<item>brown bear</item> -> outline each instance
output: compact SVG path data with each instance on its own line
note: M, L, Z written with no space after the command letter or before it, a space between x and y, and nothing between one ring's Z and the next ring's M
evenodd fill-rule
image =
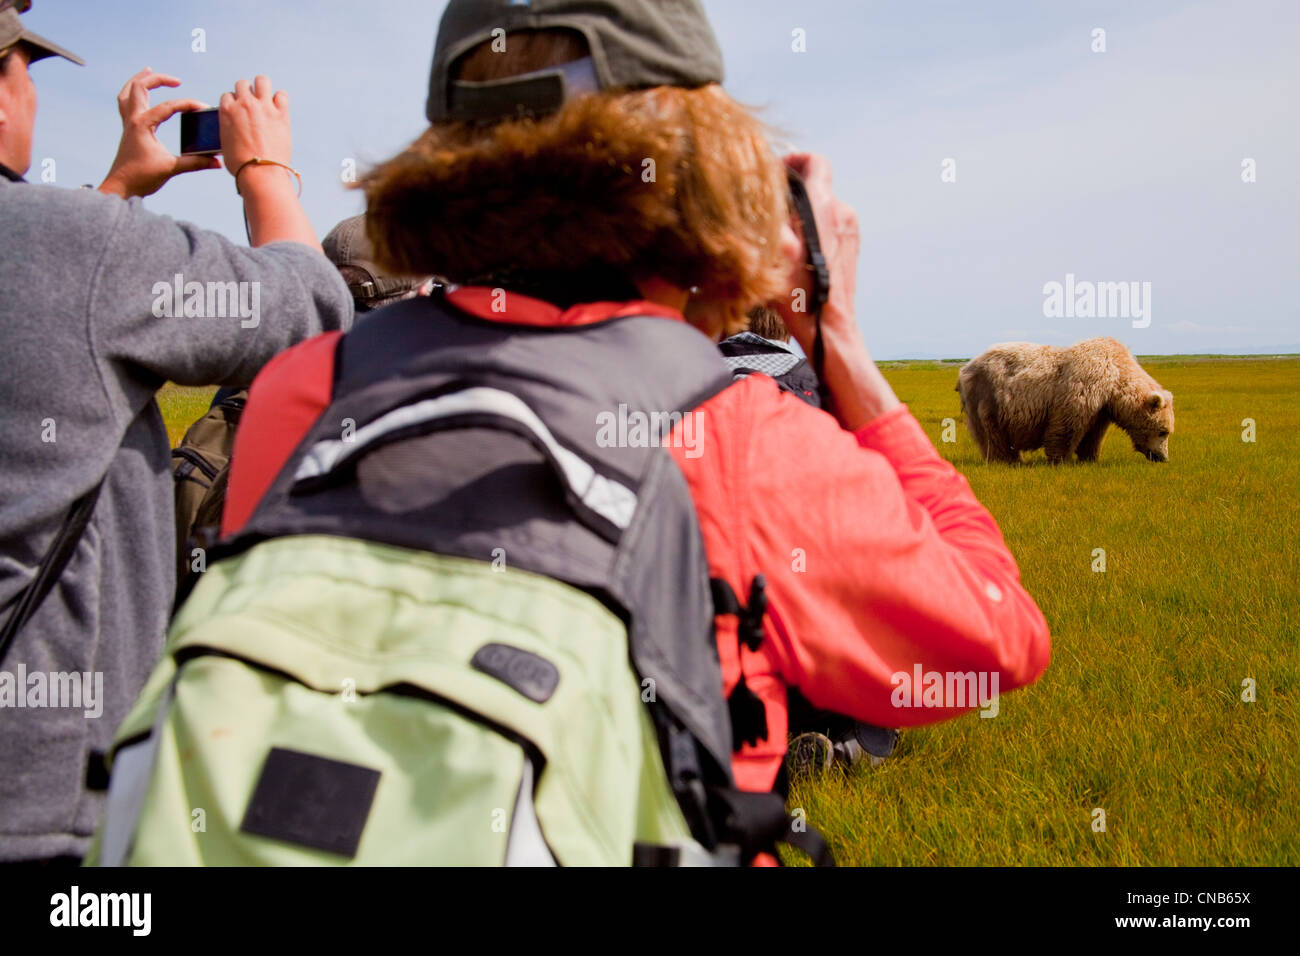
M1043 447L1051 463L1067 462L1075 452L1081 462L1096 460L1105 431L1112 422L1128 433L1135 449L1153 461L1168 461L1168 438L1174 429L1173 396L1145 372L1123 344L1105 336L1082 341L1068 348L1020 342L997 344L961 368L957 387L970 433L987 461L1019 462L1020 453Z

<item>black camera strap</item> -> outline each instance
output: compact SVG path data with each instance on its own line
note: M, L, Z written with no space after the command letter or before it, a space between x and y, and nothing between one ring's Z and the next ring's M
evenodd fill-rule
M813 210L804 181L794 169L787 169L792 206L801 223L806 254L807 268L811 278L808 307L814 316L816 325L813 351L811 361L819 383L818 388L823 408L831 408L831 397L826 383L824 370L825 350L821 324L823 307L828 299L830 287L829 271L821 245Z

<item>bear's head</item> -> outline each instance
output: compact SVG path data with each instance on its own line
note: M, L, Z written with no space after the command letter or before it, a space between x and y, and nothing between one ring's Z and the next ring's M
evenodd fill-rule
M1168 439L1174 428L1173 396L1169 391L1157 388L1150 392L1143 401L1136 422L1128 430L1134 448L1152 461L1163 462L1168 461Z

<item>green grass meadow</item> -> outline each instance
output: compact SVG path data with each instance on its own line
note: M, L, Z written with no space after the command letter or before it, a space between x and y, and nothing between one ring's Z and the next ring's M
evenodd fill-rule
M963 424L954 388L959 362L882 363L887 379L996 518L1052 630L1052 663L1038 684L1003 696L997 718L965 718L903 732L896 755L880 767L861 767L794 782L790 803L827 836L841 865L1300 865L1300 613L1300 358L1211 358L1141 357L1142 364L1175 396L1176 425L1167 465L1152 463L1133 451L1126 435L1112 427L1097 463L1050 466L1039 450L1019 466L991 465L981 460ZM167 387L159 399L173 442L206 407L213 390ZM1255 421L1255 442L1243 442L1243 419ZM1255 702L1242 701L1245 679L1255 681ZM955 442L944 441L944 419L954 419ZM1095 571L1095 548L1105 551L1105 571Z
M158 402L168 433L170 443L173 448L179 443L187 428L195 421L206 413L217 390L215 387L186 387L168 383L158 394Z
M1300 359L1152 358L1139 360L1174 397L1176 421L1168 464L1149 463L1115 427L1108 432L1098 462L1053 467L1038 450L1017 467L984 463L965 429L954 387L959 363L892 363L883 370L895 389L994 516L1052 630L1052 664L1036 685L1003 696L997 718L976 716L903 732L896 756L877 768L857 768L795 783L790 803L826 834L841 865L1300 865L1300 614L1300 508ZM943 442L943 419L956 419L956 442ZM1242 702L1244 678L1255 680L1255 703ZM1256 442L1241 440L1246 418L1255 420ZM1105 572L1093 571L1096 548L1105 550ZM1096 808L1105 811L1105 832L1093 830Z

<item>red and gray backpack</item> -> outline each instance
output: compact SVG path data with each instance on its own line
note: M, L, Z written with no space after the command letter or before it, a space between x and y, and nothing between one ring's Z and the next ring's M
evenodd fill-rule
M207 569L174 620L163 661L113 747L109 811L95 851L101 863L381 863L742 864L784 842L830 863L825 841L787 813L779 795L737 791L729 762L738 739L751 735L762 708L742 684L725 700L714 632L714 614L739 614L742 640L761 640L762 578L744 602L710 575L694 507L684 476L662 445L680 419L733 381L714 344L684 323L629 315L575 328L515 325L479 320L436 296L404 301L369 314L337 342L330 404L301 440L243 528L211 552ZM620 444L602 439L602 415L639 416L651 425L647 440ZM190 826L194 807L205 810L202 834Z

